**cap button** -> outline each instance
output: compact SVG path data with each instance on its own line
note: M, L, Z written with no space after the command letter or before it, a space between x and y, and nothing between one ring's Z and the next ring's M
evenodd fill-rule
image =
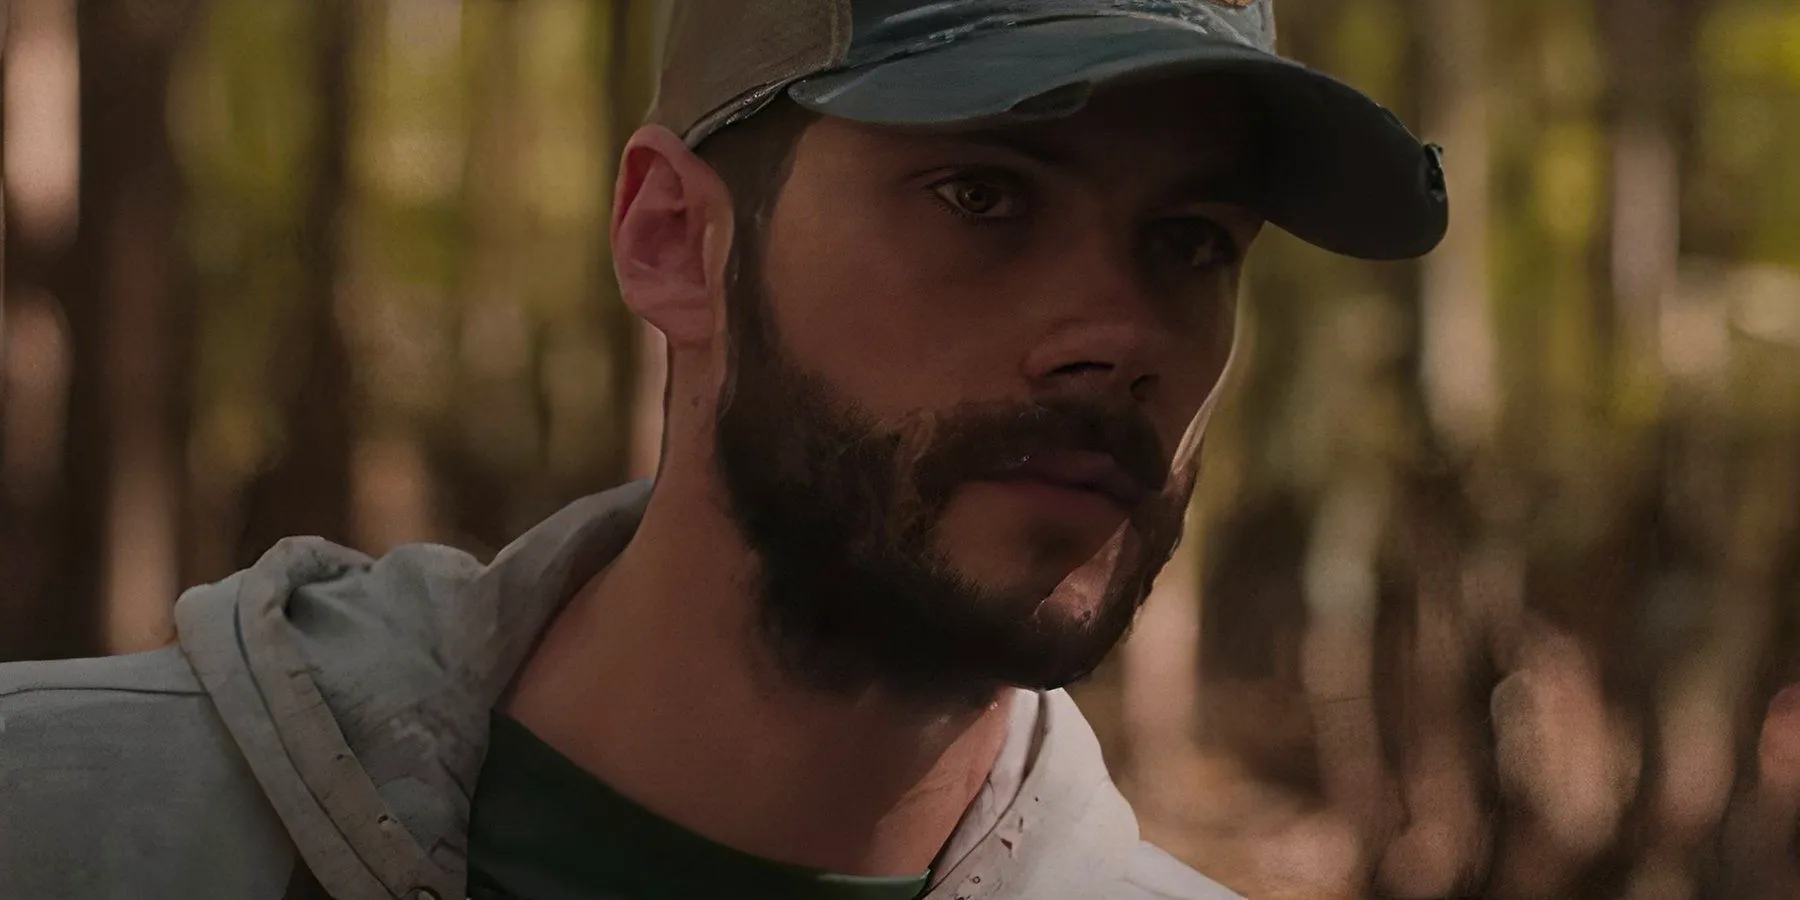
M1447 195L1447 178L1443 163L1444 151L1442 147L1434 143L1429 143L1424 146L1427 159L1427 171L1428 187L1437 199L1444 199Z
M405 900L442 900L439 894L435 891L429 888L423 887L418 887L408 891L405 896Z

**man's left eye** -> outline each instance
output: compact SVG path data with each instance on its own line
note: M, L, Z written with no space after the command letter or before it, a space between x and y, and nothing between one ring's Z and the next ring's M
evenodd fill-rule
M1206 218L1189 216L1161 220L1153 225L1149 235L1150 248L1159 261L1191 270L1209 270L1235 264L1239 259L1240 253L1235 240L1228 230L1218 223Z

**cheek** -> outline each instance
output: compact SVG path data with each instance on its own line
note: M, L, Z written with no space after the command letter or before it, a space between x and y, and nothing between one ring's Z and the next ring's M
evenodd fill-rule
M1159 432L1168 443L1165 449L1171 453L1208 398L1221 389L1231 357L1235 340L1235 311L1230 303L1221 302L1182 340L1163 368L1166 388L1157 398L1152 413Z
M997 345L1008 331L981 320L990 305L980 298L993 295L978 278L970 278L959 260L921 250L930 246L907 232L917 225L866 215L855 220L816 224L802 221L785 228L778 241L772 241L766 265L769 298L783 345L799 364L822 375L879 414L898 414L1006 391L1025 350Z

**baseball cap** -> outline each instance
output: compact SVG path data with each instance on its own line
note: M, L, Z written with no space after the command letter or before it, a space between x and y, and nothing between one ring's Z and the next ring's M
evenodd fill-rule
M991 127L1074 115L1098 87L1198 73L1220 73L1242 81L1263 134L1256 184L1248 185L1246 201L1271 223L1322 249L1364 259L1403 259L1425 255L1441 241L1447 228L1448 202L1440 149L1417 140L1397 117L1366 95L1331 77L1276 54L1273 0L673 0L666 23L658 94L648 121L669 127L696 148L710 135L754 115L782 94L815 113L871 125L905 127Z

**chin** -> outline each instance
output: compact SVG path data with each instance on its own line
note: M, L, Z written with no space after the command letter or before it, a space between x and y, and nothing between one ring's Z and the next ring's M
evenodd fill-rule
M1101 497L1072 497L992 483L974 483L966 486L945 510L936 530L939 552L976 583L996 589L1037 589L1044 594L1099 552L1126 521L1126 512Z
M966 546L939 546L939 554L950 572L988 598L1014 606L1020 616L1051 614L1057 618L1080 619L1085 611L1077 609L1054 610L1044 604L1068 577L1091 559L1100 548L1098 542L1092 547L1067 540L1020 541L1010 546L987 545L977 550Z

